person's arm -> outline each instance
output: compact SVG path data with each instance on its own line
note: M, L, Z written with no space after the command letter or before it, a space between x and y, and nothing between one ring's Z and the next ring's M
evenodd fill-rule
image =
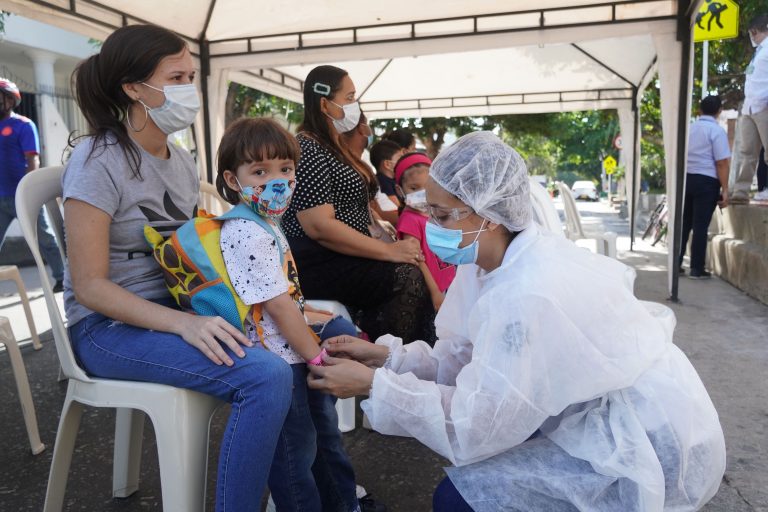
M399 197L395 195L387 195L387 196L398 208L402 206L401 203L401 202Z
M419 245L406 241L400 241L389 244L376 240L361 233L335 218L335 210L332 204L324 204L297 212L296 217L307 236L318 242L322 246L339 253L382 261L417 264L423 259Z
M109 280L109 230L112 218L106 212L83 201L70 198L64 202L64 215L67 238L68 261L74 294L77 301L84 306L115 320L147 329L175 333L197 348L216 364L233 365L233 361L222 348L221 341L240 357L244 357L245 353L239 345L253 346L244 334L220 317L208 317L198 316L162 306L146 300L128 291Z
M721 187L721 193L722 199L718 201L718 205L720 208L724 208L728 206L728 202L729 190L728 186L729 182L729 177L730 159L726 158L716 161L716 168L717 174Z
M31 121L21 125L19 136L19 145L22 152L24 153L27 165L26 172L30 172L38 169L40 164L39 157L40 149L38 133L35 125Z
M305 320L295 303L288 293L283 293L262 303L262 307L270 316L277 326L281 334L292 348L306 361L310 361L320 354L320 348L315 338L312 336Z
M39 155L36 153L29 152L24 154L27 162L27 167L26 172L30 172L35 170L39 168L40 163L39 159Z
M370 203L371 208L374 214L379 218L391 223L394 227L397 223L399 215L397 210L388 210L386 211L382 209L377 200L373 199Z
M420 262L419 267L424 277L427 287L429 291L431 300L436 311L438 311L445 297L445 296L440 290L435 280L425 262ZM418 243L420 243L419 239L409 234L402 234L402 240L414 240Z

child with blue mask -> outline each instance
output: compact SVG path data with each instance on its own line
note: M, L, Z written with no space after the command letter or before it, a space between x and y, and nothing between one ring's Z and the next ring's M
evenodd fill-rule
M293 378L292 403L279 437L268 482L277 509L283 511L359 510L354 473L347 455L343 448L333 396L307 389L307 365L323 365L324 350L319 346L320 340L341 334L357 334L354 325L344 319L313 309L306 305L300 287L297 269L286 240L279 226L280 218L289 206L295 185L295 168L300 152L296 139L274 121L267 119L242 119L232 124L224 134L219 150L216 186L222 196L237 208L250 210L266 223L249 220L247 215L226 220L221 227L220 246L226 270L235 291L246 305L253 306L246 320L246 334L253 343L277 354L292 366Z

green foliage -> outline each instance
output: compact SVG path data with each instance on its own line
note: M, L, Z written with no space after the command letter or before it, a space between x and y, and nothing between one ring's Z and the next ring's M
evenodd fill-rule
M640 107L641 145L640 155L641 179L646 181L652 190L662 190L666 188L665 175L665 165L661 119L660 94L658 80L652 80L644 93L642 102Z
M244 86L231 81L229 88L226 104L225 124L228 124L241 117L268 117L281 119L285 122L289 130L295 128L303 119L303 105Z
M484 118L454 117L436 118L390 119L371 120L369 123L375 134L381 136L396 129L406 129L412 132L425 147L427 154L434 158L443 146L446 134L451 133L460 136L482 128Z
M709 42L708 71L708 92L715 94L719 94L723 102L724 109L736 109L743 99L744 73L754 53L747 31L748 24L756 15L768 12L765 0L735 0L739 7L739 38ZM697 105L701 98L701 86L703 55L703 43L695 43L694 54L693 106Z

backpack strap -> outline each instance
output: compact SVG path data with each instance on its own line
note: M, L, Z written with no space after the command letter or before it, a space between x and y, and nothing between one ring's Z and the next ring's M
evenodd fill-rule
M284 264L284 249L281 244L280 239L276 234L275 229L280 229L279 226L273 226L264 218L256 213L246 205L241 203L236 206L224 214L216 218L217 220L224 221L239 218L251 221L256 223L259 225L273 237L278 247L281 261L281 265Z

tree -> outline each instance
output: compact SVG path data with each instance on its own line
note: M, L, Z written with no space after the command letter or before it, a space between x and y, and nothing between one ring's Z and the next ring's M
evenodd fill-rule
M373 120L369 123L374 132L383 135L396 129L406 129L412 132L425 147L428 155L433 158L437 155L445 142L445 135L450 132L460 136L479 129L484 118L456 117L442 117L438 118L384 119Z
M228 125L235 120L241 117L268 117L280 119L286 123L289 130L301 123L303 119L303 105L244 86L235 82L230 82L225 105L225 124Z
M739 38L709 42L708 75L708 90L720 95L725 109L737 109L743 100L744 73L754 53L754 49L751 46L747 30L748 24L756 15L767 12L765 0L737 0L739 7ZM703 58L703 44L696 42L694 50L694 67L693 104L697 104L701 99L701 85Z

